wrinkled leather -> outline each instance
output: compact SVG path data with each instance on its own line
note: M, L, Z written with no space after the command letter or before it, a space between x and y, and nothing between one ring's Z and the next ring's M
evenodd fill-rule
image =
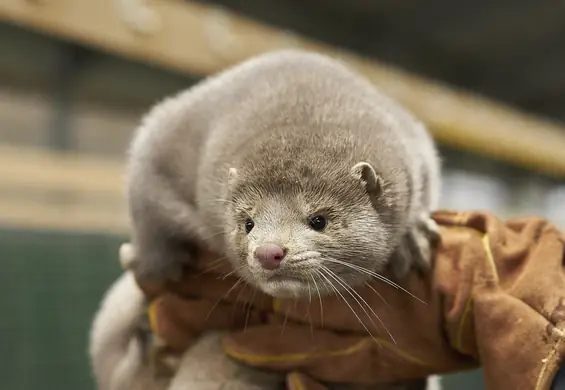
M223 341L224 351L234 359L252 367L288 372L288 389L324 389L325 384L345 382L362 385L403 383L433 374L450 373L483 365L487 390L548 390L565 354L565 274L563 266L564 238L562 232L548 221L538 218L527 218L502 221L489 213L473 212L439 211L433 215L440 228L441 239L434 256L432 270L428 275L414 270L396 287L377 280L356 290L359 296L343 294L348 302L336 296L325 297L321 303L316 296L302 301L273 299L236 280L236 276L218 277L230 272L229 265L216 262L212 254L202 254L198 268L186 269L184 280L160 286L140 285L152 302L150 314L153 330L172 353L181 353L202 333L211 329L226 331ZM362 309L361 298L369 305Z

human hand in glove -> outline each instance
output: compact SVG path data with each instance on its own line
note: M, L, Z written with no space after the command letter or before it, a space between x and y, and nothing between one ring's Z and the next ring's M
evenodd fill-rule
M424 275L415 270L398 284L375 280L353 291L319 298L314 288L311 298L300 301L272 299L237 280L228 268L218 269L213 257L204 253L200 262L208 272L197 269L187 270L185 280L157 287L142 286L148 297L154 298L150 310L154 332L175 350L183 352L204 330L227 330L223 342L225 352L234 359L249 366L287 373L288 387L292 389L322 389L325 384L341 382L363 385L403 383L430 375L458 371L482 365L488 390L548 390L565 354L565 274L563 268L564 236L556 227L541 218L527 218L504 222L485 212L437 212L434 217L440 228L441 241L434 257L432 273Z

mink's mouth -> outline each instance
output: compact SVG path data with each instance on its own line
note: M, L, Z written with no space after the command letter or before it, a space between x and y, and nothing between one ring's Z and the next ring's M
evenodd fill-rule
M291 266L284 265L279 268L275 270L266 270L262 269L255 275L259 278L266 282L276 283L279 282L285 282L302 283L306 284L308 281L307 273L313 268L309 267Z
M247 260L247 272L251 282L262 291L272 296L280 298L299 298L303 296L310 296L313 287L310 282L311 278L310 274L317 270L320 256L320 252L309 251L305 251L288 256L276 269L268 269L261 266L256 258L249 256Z

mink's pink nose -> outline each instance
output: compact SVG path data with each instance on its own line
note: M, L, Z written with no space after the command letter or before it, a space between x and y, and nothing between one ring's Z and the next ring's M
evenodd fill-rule
M254 254L257 259L263 268L270 270L273 270L280 267L280 263L281 263L285 255L285 250L281 246L274 244L267 243L269 244L263 244L256 248Z

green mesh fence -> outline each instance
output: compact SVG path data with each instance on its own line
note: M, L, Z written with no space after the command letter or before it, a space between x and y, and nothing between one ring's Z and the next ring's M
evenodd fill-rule
M86 390L94 388L90 373L86 351L89 325L103 292L120 272L116 256L121 239L117 237L49 232L20 232L0 230L0 306L2 310L0 322L0 390L29 390L33 389L56 390Z

